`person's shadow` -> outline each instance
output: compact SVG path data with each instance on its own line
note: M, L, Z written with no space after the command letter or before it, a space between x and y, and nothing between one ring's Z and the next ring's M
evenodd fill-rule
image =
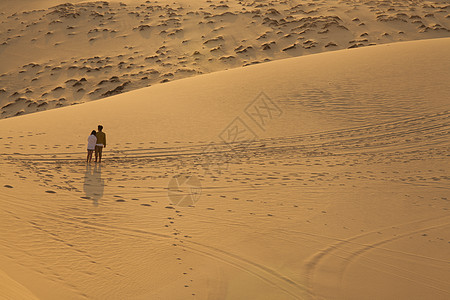
M85 194L85 199L93 199L93 205L97 207L98 205L98 201L103 197L104 187L104 179L101 178L101 166L97 164L93 167L89 164L86 167L84 181L83 189Z

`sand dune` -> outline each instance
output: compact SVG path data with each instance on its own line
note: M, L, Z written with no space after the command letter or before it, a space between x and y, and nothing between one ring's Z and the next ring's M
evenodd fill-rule
M58 1L36 1L31 5L25 6L7 1L2 4L0 42L0 53L2 60L0 67L0 118L4 118L98 99L144 87L207 73L261 63L280 59L348 48L354 48L402 41L446 37L450 36L450 14L448 1L336 1L201 1L134 1L112 2L107 1L62 3ZM10 11L14 6L18 11Z
M0 221L3 229L0 234L0 272L13 279L20 288L16 295L32 294L42 299L448 299L450 292L448 168L450 93L448 82L450 37L336 51L275 61L172 81L87 103L0 120ZM105 126L109 141L102 166L83 163L87 135L99 121ZM103 83L111 91L118 82L110 73ZM69 85L87 86L91 80L76 77ZM311 5L294 9L310 14L321 7ZM226 12L226 2L212 7L212 11ZM214 49L221 38L207 43ZM249 55L256 50L244 45Z

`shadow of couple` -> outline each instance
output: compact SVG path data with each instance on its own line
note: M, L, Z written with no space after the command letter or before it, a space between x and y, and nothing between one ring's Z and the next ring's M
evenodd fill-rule
M84 198L92 200L95 207L96 207L100 204L98 202L103 196L105 182L103 178L102 180L101 173L101 165L99 164L92 165L88 164L86 167L85 172L83 189L85 194Z

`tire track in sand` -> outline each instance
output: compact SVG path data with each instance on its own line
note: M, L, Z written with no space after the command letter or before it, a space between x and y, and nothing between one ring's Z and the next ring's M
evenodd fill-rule
M314 278L323 275L321 269L326 269L327 283L334 288L340 288L344 277L349 265L355 262L360 257L369 251L374 250L386 251L387 250L379 247L405 237L420 233L426 230L442 228L450 225L450 218L447 214L443 216L424 219L401 224L394 225L351 237L332 244L317 252L305 261L305 271L308 287L315 296ZM414 272L414 276L419 276L427 281L431 282L418 281L404 275L394 274L403 278L429 287L450 294L450 292L442 287L447 283L437 279L428 277ZM399 270L404 273L412 273L411 271L403 270L399 267L393 266L383 262L375 261L379 265L383 265ZM420 257L426 259L435 260L431 257ZM390 236L387 238L382 238L381 234ZM450 260L445 262L450 266ZM381 269L379 270L383 272L390 272ZM402 254L402 252L398 252L395 254ZM340 289L337 293L342 292ZM409 255L407 252L403 254ZM370 241L363 241L368 239Z

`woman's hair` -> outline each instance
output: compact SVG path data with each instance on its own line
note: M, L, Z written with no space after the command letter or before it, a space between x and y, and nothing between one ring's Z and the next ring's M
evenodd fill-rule
M94 129L91 133L91 135L96 135L96 131Z

